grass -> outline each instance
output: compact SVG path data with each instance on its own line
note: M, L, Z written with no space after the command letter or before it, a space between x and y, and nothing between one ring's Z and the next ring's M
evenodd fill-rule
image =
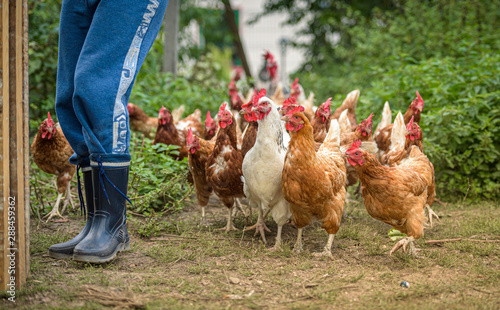
M148 309L218 309L222 308L251 309L273 308L284 309L321 309L327 307L366 309L434 309L440 307L459 309L495 309L500 302L500 244L465 241L444 243L435 245L424 244L424 240L453 238L500 239L500 207L491 201L478 204L435 206L435 211L441 215L442 221L426 231L423 239L417 242L423 258L412 258L398 252L391 256L387 254L394 243L386 235L390 227L369 217L361 204L347 210L351 217L343 221L333 245L333 258L315 258L311 253L321 251L327 239L327 233L320 228L320 223L314 223L304 230L304 251L299 254L292 251L296 236L296 229L287 224L283 229L283 251L270 251L276 232L276 224L269 218L266 225L273 231L267 235L269 245L265 245L251 232L231 232L227 234L214 230L225 226L226 209L214 206L209 208L208 219L213 224L207 227L200 224L198 209L192 206L177 214L149 219L131 216L129 222L133 250L120 254L115 261L106 265L81 264L70 260L53 260L46 255L49 245L66 240L77 234L83 225L81 218L72 214L68 223L46 223L32 220L31 248L31 275L26 285L18 294L15 305L4 299L0 300L0 308L43 309L101 309L109 305L119 307L140 307ZM234 222L239 229L244 227L243 217L239 214ZM399 287L402 280L410 282L410 288ZM96 290L101 294L87 295L88 290Z

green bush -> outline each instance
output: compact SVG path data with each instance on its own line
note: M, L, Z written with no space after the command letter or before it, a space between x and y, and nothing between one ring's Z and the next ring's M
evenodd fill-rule
M386 10L374 9L368 17L348 6L346 10L346 18L356 23L343 26L346 36L351 38L351 44L338 44L331 59L317 67L311 59L311 69L297 72L305 89L316 92L318 102L334 95L339 105L348 92L357 88L362 90L357 109L358 119L366 118L371 112L375 112L375 120L380 120L384 101L390 102L394 117L398 110L404 113L418 89L426 104L420 125L424 132L425 152L434 164L438 196L453 199L466 197L474 199L500 199L500 142L498 126L500 122L500 57L497 51L500 46L500 36L498 32L500 17L498 10L494 10L499 1L485 2L435 0L423 2L411 1L404 2L400 10Z
M425 107L420 124L424 132L424 150L435 166L437 194L452 197L468 197L477 199L484 197L492 199L500 198L500 54L474 54L460 58L430 59L419 64L405 66L400 69L381 74L376 78L371 87L362 91L358 112L366 117L370 112L374 112L381 118L382 104L388 99L394 114L398 111L405 112L417 89L425 101Z
M129 197L133 202L133 211L140 213L149 214L153 211L160 211L164 213L178 211L182 209L187 198L192 191L192 187L187 183L188 166L186 157L183 161L176 161L168 154L178 154L178 147L174 146L161 144L151 145L151 140L140 135L133 133L132 135L130 152L132 157L131 161L129 181Z

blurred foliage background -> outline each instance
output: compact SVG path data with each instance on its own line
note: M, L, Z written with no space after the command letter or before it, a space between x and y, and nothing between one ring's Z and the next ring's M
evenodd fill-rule
M425 139L424 151L435 165L438 195L442 199L500 199L500 54L500 0L485 1L473 0L437 0L415 1L393 0L267 0L261 14L255 16L254 23L267 14L284 13L287 17L286 24L298 24L303 20L305 26L296 34L297 42L289 41L290 45L302 49L306 56L304 65L290 78L298 77L306 92L313 91L318 101L334 96L336 105L340 104L347 93L356 88L362 90L357 110L358 119L366 118L371 112L375 112L375 125L380 118L384 101L389 101L395 117L398 110L404 112L418 90L424 99L425 107L421 123ZM162 105L172 109L182 104L186 107L186 115L199 107L205 117L207 109L214 112L226 98L232 60L231 36L225 27L220 27L223 16L222 10L206 9L206 6L223 8L220 0L182 0L180 8L180 37L183 42L179 50L179 73L177 77L161 72L163 48L163 29L160 34L137 77L130 101L140 106L150 115L155 115ZM61 0L29 0L30 38L30 109L31 133L35 134L39 124L50 110L55 116L54 105L57 58L58 25ZM132 196L139 197L146 195L140 188L146 186L157 189L176 176L185 175L186 162L175 163L167 156L153 165L142 164L132 177L145 183L143 176L154 174L159 177L147 184L132 185ZM183 184L175 197L160 198L160 193L151 198L154 210L163 210L171 201L182 200L189 188ZM193 21L206 31L202 45L191 44L186 30ZM143 163L157 159L141 138L135 137L133 141L143 146L132 149ZM302 38L308 38L308 44L300 44ZM144 212L142 203L137 209Z

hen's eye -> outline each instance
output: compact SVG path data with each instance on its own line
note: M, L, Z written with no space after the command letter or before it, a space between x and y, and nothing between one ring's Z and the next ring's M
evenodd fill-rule
M355 154L357 157L359 155L357 151Z

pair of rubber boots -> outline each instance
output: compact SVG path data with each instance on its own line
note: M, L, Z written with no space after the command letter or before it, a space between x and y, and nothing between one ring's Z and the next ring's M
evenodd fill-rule
M114 259L119 251L130 250L130 240L128 234L126 220L126 198L129 168L125 167L116 168L90 167L83 170L83 175L86 201L87 205L87 221L85 227L76 237L69 241L62 243L53 245L49 247L49 256L53 258L72 258L77 261L95 263L105 263Z

